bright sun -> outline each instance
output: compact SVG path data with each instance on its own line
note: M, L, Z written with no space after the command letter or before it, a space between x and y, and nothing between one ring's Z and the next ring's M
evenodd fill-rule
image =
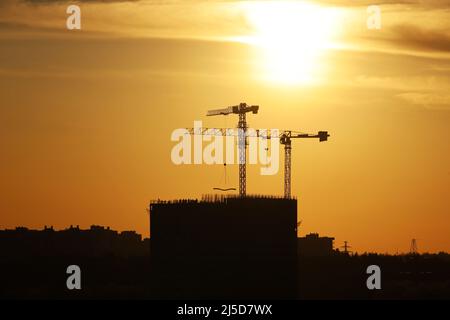
M242 3L246 17L253 31L251 35L240 40L262 48L262 66L265 79L274 82L293 85L300 84L310 84L317 81L317 76L320 70L320 60L324 51L332 46L332 38L336 33L338 18L337 12L326 8L304 2L292 1L257 1Z

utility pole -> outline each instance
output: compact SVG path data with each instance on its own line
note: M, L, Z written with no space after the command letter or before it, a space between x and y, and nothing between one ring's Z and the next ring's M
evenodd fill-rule
M417 241L414 237L411 241L410 248L410 254L414 255L418 254L418 250Z
M347 254L351 253L350 249L349 251L348 249L352 247L348 245L348 241L344 241L344 245L340 247L343 248L344 248L344 253Z

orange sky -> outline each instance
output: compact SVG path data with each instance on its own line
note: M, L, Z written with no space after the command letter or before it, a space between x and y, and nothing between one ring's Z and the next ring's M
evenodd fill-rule
M67 1L7 0L0 3L0 195L0 228L10 228L21 225L39 229L48 224L61 229L72 224L87 227L92 224L108 225L117 230L134 229L148 237L148 217L145 210L149 200L157 198L198 197L223 184L223 166L172 165L170 135L174 129L193 126L193 120L203 120L205 127L236 126L237 117L205 118L206 110L246 102L260 105L260 114L247 116L251 127L289 129L312 133L326 129L332 135L327 143L305 140L293 142L292 193L299 198L299 219L303 220L301 234L313 232L336 237L337 247L347 239L356 251L408 252L411 239L416 237L420 251L450 251L450 15L446 1L382 1L382 30L368 30L366 25L368 1L319 1L300 4L296 2L188 1L79 1L82 12L82 31L65 30ZM257 165L248 168L247 193L282 195L283 190L283 170L274 176L261 176ZM237 166L228 166L228 187L237 187Z

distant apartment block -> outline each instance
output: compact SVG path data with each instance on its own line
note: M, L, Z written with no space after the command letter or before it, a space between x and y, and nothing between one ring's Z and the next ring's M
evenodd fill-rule
M0 230L0 248L3 257L40 256L103 256L107 255L118 256L134 256L145 255L149 253L149 240L142 241L142 236L133 231L127 231L119 232L112 230L108 227L97 226L93 225L89 229L85 230L71 226L66 229L57 231L52 227L45 226L43 230L33 230L22 227L8 230Z
M298 238L298 252L300 256L329 256L334 253L333 248L334 237L320 237L318 233L311 233L303 237Z

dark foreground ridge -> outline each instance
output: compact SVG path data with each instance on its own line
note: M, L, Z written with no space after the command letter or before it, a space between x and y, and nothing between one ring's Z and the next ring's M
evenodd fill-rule
M151 239L144 239L133 231L117 232L104 227L94 226L87 230L74 227L59 231L46 227L42 230L31 230L24 228L0 231L0 270L4 276L0 292L1 298L40 298L195 299L413 299L450 298L450 257L447 253L399 255L394 256L373 254L353 255L333 249L333 238L312 234L297 239L297 200L272 197L223 197L207 196L199 200L153 201L150 206ZM82 290L68 290L66 286L67 275L66 270L69 265L79 265L82 275ZM366 285L368 265L379 265L382 273L382 290L368 290Z

